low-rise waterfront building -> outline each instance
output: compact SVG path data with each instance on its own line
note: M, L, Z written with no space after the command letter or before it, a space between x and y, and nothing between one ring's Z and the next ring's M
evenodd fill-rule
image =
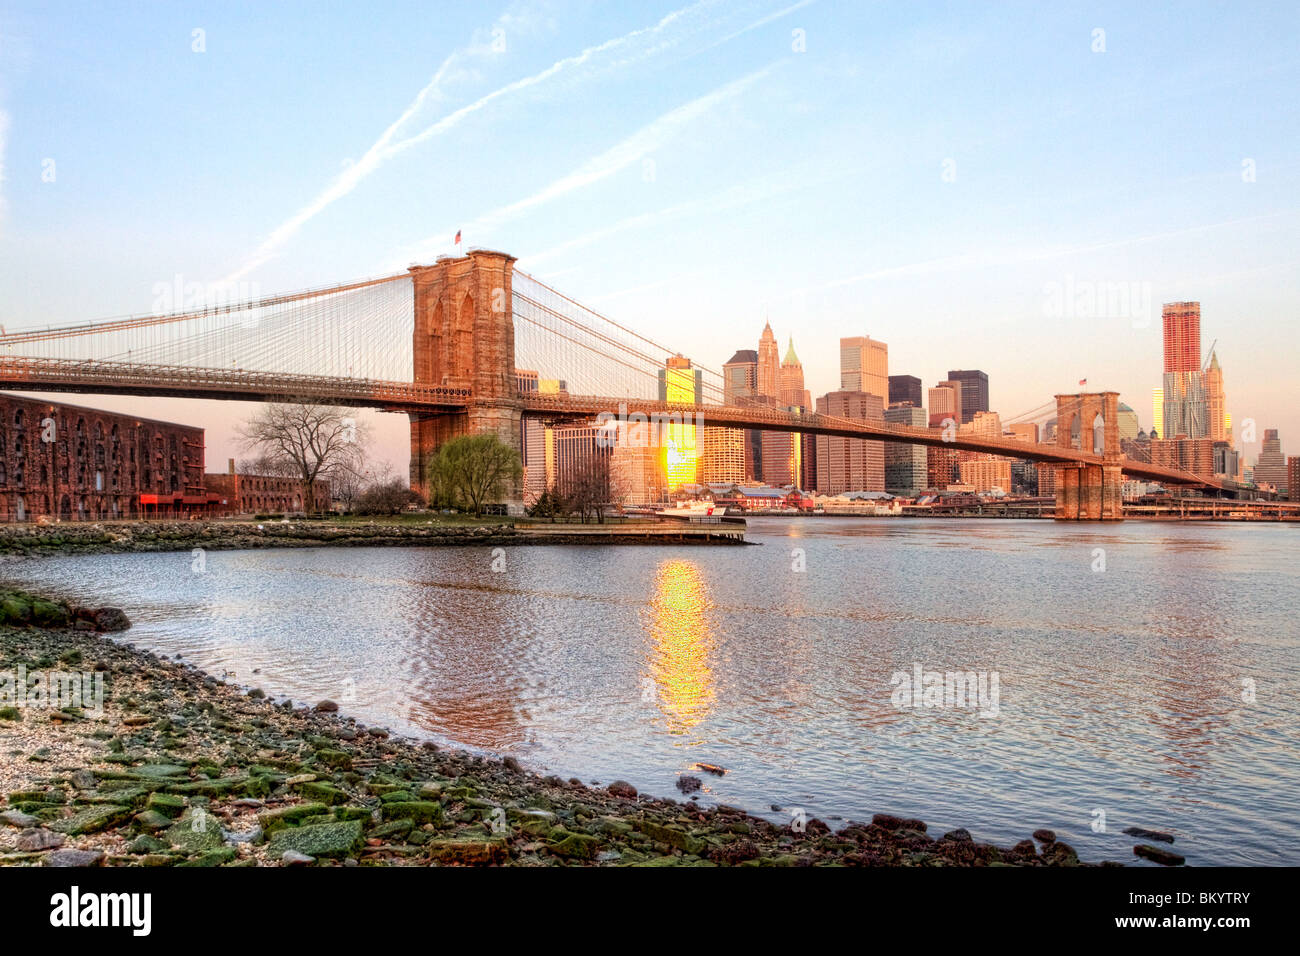
M207 492L213 499L211 509L219 513L234 515L241 514L274 513L319 512L328 510L331 500L329 482L320 478L314 482L311 496L307 494L305 483L300 479L292 477L252 473L238 470L234 459L230 459L226 473L210 473L203 476ZM313 503L312 508L308 507L309 496Z
M43 401L0 392L0 521L55 520L106 520L141 517L180 517L206 511L209 501L203 485L204 432L202 428L75 405Z

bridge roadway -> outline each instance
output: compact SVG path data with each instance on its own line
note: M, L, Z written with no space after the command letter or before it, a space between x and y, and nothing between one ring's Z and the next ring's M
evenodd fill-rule
M549 421L590 421L603 414L610 416L638 413L663 420L694 423L708 426L744 428L829 435L851 438L893 441L987 453L1048 463L1104 465L1103 456L1050 444L1030 443L1013 439L954 435L945 439L943 429L920 428L885 422L867 422L812 413L794 414L763 406L715 406L605 397L526 394L521 397L525 414ZM1134 477L1177 484L1191 484L1225 490L1223 483L1200 478L1182 470L1122 459L1122 471Z
M0 356L0 388L34 391L198 398L263 402L312 402L413 413L437 414L461 412L474 403L471 389L404 382L226 369L90 360ZM810 413L794 414L763 406L701 405L598 396L548 395L533 392L520 395L517 401L525 415L553 422L591 421L600 416L638 413L664 421L693 421L713 426L820 434L851 438L900 441L1051 463L1101 465L1104 457L1058 446L999 438L960 436L945 438L943 431L882 422L865 422ZM1162 466L1125 460L1122 471L1137 478L1225 490L1221 483Z
M218 399L257 402L315 402L323 404L375 408L399 412L442 412L463 410L471 401L471 389L382 380L262 372L235 368L225 369L104 361L0 356L0 388L36 391Z

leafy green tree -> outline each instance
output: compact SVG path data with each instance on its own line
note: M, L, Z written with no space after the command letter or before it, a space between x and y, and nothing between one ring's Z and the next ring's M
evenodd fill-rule
M436 505L449 503L473 512L476 517L482 514L484 506L500 499L522 479L522 465L518 452L493 434L461 436L444 443L427 467L426 478L431 504Z

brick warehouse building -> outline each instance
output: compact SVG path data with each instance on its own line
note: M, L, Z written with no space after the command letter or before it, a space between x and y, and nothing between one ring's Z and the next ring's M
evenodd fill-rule
M0 393L0 521L23 521L45 516L62 520L107 520L136 517L175 517L206 510L210 499L204 489L204 432L202 428Z
M298 478L237 472L234 459L230 459L227 473L209 473L204 476L205 487L213 499L212 509L225 514L277 513L304 512L307 498L304 482ZM315 512L329 510L331 499L330 485L327 480L319 479L314 483Z

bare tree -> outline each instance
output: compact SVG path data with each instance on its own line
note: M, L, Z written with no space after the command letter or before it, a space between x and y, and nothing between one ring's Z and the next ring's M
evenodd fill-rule
M410 505L420 504L420 498L409 486L405 479L389 478L383 481L371 484L357 498L355 509L356 513L364 515L370 514L387 515L400 514Z
M270 472L291 475L302 481L305 511L316 511L315 490L318 481L329 481L346 470L357 467L364 457L366 441L365 430L354 419L349 409L303 402L299 403L266 405L253 418L238 429L241 446L266 467L279 470Z
M332 498L339 503L345 512L353 511L357 502L364 493L369 482L359 463L346 462L334 469L330 479L330 490Z
M284 461L265 454L260 454L251 458L240 460L235 468L240 475L249 475L283 477L298 477L298 471L291 462Z
M562 489L562 495L571 509L579 514L583 523L591 516L599 523L603 523L605 511L611 500L615 482L611 467L610 455L598 453L585 458L571 473Z

